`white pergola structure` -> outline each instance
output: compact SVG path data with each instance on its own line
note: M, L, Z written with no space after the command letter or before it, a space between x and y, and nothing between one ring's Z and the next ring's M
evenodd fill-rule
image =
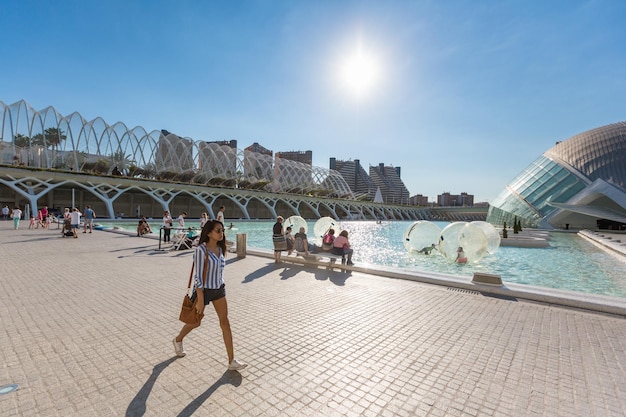
M88 121L77 112L64 116L51 106L37 112L24 99L10 105L0 102L0 163L40 168L106 174L114 174L119 170L124 176L150 179L165 180L216 187L247 188L276 193L327 196L353 200L354 194L339 172L298 162L233 148L216 143L199 141L156 130L148 132L140 125L131 129L121 121L109 126L101 117Z

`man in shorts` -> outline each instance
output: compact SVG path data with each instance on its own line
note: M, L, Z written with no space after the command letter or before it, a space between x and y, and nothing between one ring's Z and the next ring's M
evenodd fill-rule
M96 217L95 213L88 204L85 209L84 216L85 217L84 222L84 229L83 233L87 233L87 228L89 228L89 233L92 233L93 227L93 221Z

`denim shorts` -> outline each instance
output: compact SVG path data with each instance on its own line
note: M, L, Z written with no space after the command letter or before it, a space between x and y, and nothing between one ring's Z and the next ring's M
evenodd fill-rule
M224 284L218 289L211 289L205 288L203 289L204 295L204 304L207 305L212 301L225 297L225 286ZM195 301L196 296L196 292L194 291L191 298L192 302Z

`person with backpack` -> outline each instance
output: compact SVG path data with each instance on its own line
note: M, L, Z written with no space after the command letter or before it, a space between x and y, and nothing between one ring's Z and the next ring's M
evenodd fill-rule
M327 232L323 237L322 242L322 251L328 252L332 251L333 245L334 239L335 241L335 235L334 237L335 232L333 228L329 228Z

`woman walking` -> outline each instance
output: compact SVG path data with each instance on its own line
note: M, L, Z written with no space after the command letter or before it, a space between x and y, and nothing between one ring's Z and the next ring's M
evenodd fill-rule
M19 227L20 219L21 221L22 212L19 208L19 207L15 206L12 212L12 217L14 224L14 228L16 231Z
M223 272L225 265L226 243L223 224L215 220L209 220L202 229L198 244L194 251L193 259L195 264L193 301L197 296L198 302L194 304L198 314L203 314L205 306L212 302L218 317L227 353L229 370L239 370L245 368L247 365L238 361L234 358L234 352L231 328L229 323L227 303L225 295L225 286L223 276ZM185 324L178 335L173 341L174 349L177 356L182 357L186 355L183 345L183 339L189 332L201 324Z

